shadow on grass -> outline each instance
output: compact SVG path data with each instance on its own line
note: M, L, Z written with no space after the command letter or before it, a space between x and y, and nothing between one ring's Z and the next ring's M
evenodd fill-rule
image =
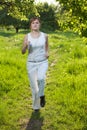
M87 130L87 118L85 121L84 128L83 126L82 130Z
M0 32L0 36L7 37L11 37L15 35L17 33L12 32L14 33L10 32Z
M30 118L26 128L25 130L42 130L43 122L44 118L42 116L41 118L40 112L32 112L31 118Z
M6 31L2 30L4 31L0 31L0 36L6 37L10 37L20 34L26 34L30 31L28 30L19 30L19 32L17 33L13 30Z

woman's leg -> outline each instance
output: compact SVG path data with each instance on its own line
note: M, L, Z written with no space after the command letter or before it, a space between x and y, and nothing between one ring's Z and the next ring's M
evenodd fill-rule
M45 82L46 74L48 67L48 62L45 62L41 63L38 67L38 82L39 92L40 100L40 104L43 108L45 104L45 99L44 92Z
M39 64L38 69L38 75L37 73L38 77L38 81L39 91L39 96L43 96L44 94L45 81L47 69L48 69L48 62L41 62L43 63Z
M31 88L32 92L33 105L33 109L40 109L40 104L39 91L37 80L37 68L36 67L32 67L34 66L30 64L29 68L31 69L28 71L28 72L30 83Z

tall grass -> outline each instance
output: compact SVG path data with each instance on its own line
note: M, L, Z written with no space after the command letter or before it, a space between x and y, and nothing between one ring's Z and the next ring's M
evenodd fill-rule
M27 54L23 55L21 53L21 49L24 35L23 31L16 35L14 31L9 32L5 31L5 32L1 31L3 32L0 32L0 130L25 130L27 125L31 121L30 125L29 130L65 130L86 130L87 128L87 86L87 47L86 40L83 39L85 38L81 38L76 34L72 32L59 32L57 31L53 33L49 33L50 58L49 59L49 69L48 69L45 92L46 98L46 107L42 109L41 110L37 115L33 115L32 112L32 107L31 92L28 79L26 68L26 62Z

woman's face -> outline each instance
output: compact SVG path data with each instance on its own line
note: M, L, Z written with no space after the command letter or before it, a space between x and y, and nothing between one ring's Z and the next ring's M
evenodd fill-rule
M37 19L33 21L32 21L30 26L31 30L36 31L38 31L40 28L40 23L38 19Z

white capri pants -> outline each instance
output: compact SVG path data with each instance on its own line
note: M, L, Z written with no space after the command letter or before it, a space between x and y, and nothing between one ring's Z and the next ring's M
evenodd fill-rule
M32 92L33 105L33 109L39 109L40 107L40 96L43 96L44 94L45 81L47 69L48 69L48 60L45 60L45 61L34 63L36 62L27 62L27 66L28 74L30 82L30 84Z

